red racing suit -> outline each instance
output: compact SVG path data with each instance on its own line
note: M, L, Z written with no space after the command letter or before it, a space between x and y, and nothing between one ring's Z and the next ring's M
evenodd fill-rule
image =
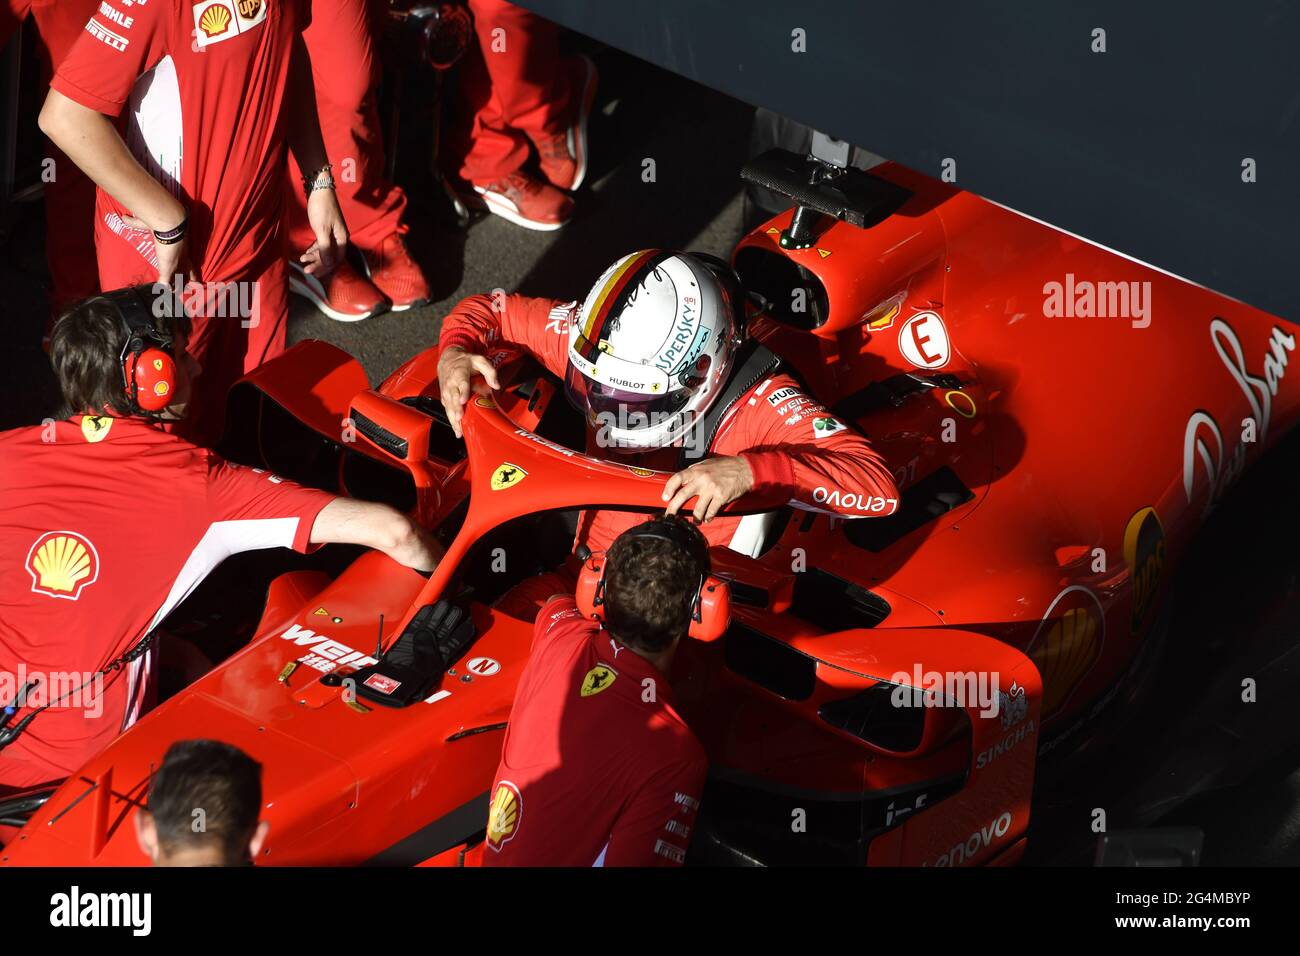
M887 464L862 435L839 422L791 377L778 371L763 378L734 404L718 429L708 455L744 457L753 473L755 483L748 499L777 508L782 505L847 518L890 515L897 509L898 491ZM440 348L456 347L488 357L496 367L526 351L561 379L566 374L569 323L577 316L577 303L509 294L495 310L492 297L482 294L462 300L442 322ZM762 515L740 517L723 515L700 527L710 543L753 555L765 523ZM620 511L585 511L580 519L576 542L597 551L606 549L620 533L645 519L642 514ZM679 449L664 448L622 457L630 465L676 471ZM589 438L589 452L604 455Z

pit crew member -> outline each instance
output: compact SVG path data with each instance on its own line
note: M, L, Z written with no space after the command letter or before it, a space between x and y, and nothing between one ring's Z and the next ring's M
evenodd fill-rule
M600 277L582 304L517 295L475 296L463 300L442 322L438 374L443 404L457 435L474 376L481 375L492 389L499 387L497 368L521 353L529 353L566 382L567 396L588 420L588 450L601 458L613 453L630 465L675 472L663 492L667 513L674 514L694 496L693 513L709 542L752 555L760 548L769 518L763 515L714 517L722 507L748 493L756 504L785 505L850 518L884 516L895 512L899 495L887 464L862 435L837 419L780 368L779 359L744 334L743 291L725 263L698 255L646 249L621 258ZM586 511L580 516L575 544L601 551L640 518L634 512ZM520 583L499 606L516 617L561 586L544 576Z
M262 766L237 747L224 742L198 739L172 743L150 782L146 809L140 809L134 817L138 844L156 867L238 866L251 864L261 850L270 825L258 819L262 801ZM195 829L196 810L202 810L203 828Z
M327 154L348 165L336 179L337 196L348 228L350 241L362 258L365 274L357 271L344 256L329 274L312 273L290 256L290 288L336 321L360 321L390 309L396 312L427 304L431 297L426 278L406 247L403 216L408 198L401 187L386 179L383 135L378 114L379 59L376 41L388 15L388 0L311 0L312 18L302 36L311 59L318 115ZM301 173L290 155L288 225L291 249L307 249L315 239L304 196L297 185Z
M56 147L49 143L46 154L49 175L42 175L46 218L46 255L51 283L49 317L44 332L46 339L54 319L73 303L99 291L93 232L95 185ZM98 0L10 0L0 7L0 48L4 48L29 12L37 25L41 65L41 83L47 83L68 51L80 36L97 9Z
M662 516L623 532L606 555L604 575L605 626L582 615L571 595L554 595L537 617L532 648L520 680L493 786L483 859L484 866L669 866L683 864L708 766L703 748L674 708L667 675L678 642L689 630L693 606L709 568L708 547L701 533L683 518Z
M265 471L235 465L164 430L162 422L184 415L195 365L187 350L187 321L154 316L151 290L147 285L89 299L61 318L52 332L51 359L70 413L66 418L0 433L0 791L56 781L70 775L137 718L149 702L154 632L168 614L223 560L236 552L285 546L303 552L330 541L369 546L414 569L432 570L441 549L410 519L386 506L347 499L293 484Z
M102 290L155 281L196 281L189 304L194 321L190 349L204 369L186 435L201 444L214 444L221 438L227 388L244 373L284 351L287 320L286 231L282 228L287 143L304 174L308 216L316 241L301 256L310 273L334 267L348 238L317 120L311 65L301 32L311 16L307 0L157 0L134 4L104 0L58 67L39 120L42 129L99 187L94 230Z
M487 211L530 230L549 231L563 227L572 217L574 202L569 193L582 186L588 165L587 122L595 100L597 74L593 62L585 56L561 56L559 28L555 24L507 0L468 0L478 44L468 52L462 73L463 108L470 116L463 133L461 173ZM537 175L527 169L533 148L537 153Z

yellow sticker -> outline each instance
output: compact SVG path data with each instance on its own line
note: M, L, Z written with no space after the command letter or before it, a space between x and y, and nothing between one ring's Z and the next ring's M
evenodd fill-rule
M513 487L520 483L528 474L525 470L516 465L504 461L494 472L490 481L491 490L505 490Z
M602 692L612 685L617 676L617 672L605 665L598 665L587 672L581 685L580 696L585 698L593 696Z
M818 247L817 251L820 257L823 259L827 258L831 253L830 250Z
M491 397L485 396L479 396L475 398L475 404L480 407L491 408L496 407L496 403Z
M328 616L329 614L328 610L322 606L317 608L313 613L317 616Z

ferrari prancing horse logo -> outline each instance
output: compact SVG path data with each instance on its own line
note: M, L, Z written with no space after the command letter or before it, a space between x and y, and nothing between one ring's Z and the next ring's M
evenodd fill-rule
M520 483L528 474L525 470L508 462L503 462L494 472L490 481L490 486L493 491L510 489Z
M597 695L612 685L617 676L617 672L605 665L601 664L589 670L585 676L580 689L580 696L584 698Z

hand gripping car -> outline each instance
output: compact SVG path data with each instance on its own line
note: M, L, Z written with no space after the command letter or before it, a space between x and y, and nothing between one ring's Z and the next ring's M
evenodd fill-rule
M1115 753L1110 715L1130 710L1171 643L1162 632L1170 586L1210 509L1222 505L1232 481L1296 423L1300 388L1287 366L1296 340L1279 321L903 169L840 170L774 151L751 163L745 176L790 195L797 206L744 237L732 260L759 305L750 326L839 418L855 422L894 466L902 497L897 515L855 521L790 509L777 515L756 558L713 548L713 573L728 583L732 622L716 640L684 640L673 664L677 703L706 747L711 765L690 858L712 862L942 866L1010 863L1020 859L1047 785L1098 750ZM658 511L667 474L594 459L553 440L565 422L556 383L522 365L502 370L506 387L467 406L464 444L453 438L437 398L437 348L418 354L372 390L359 363L331 345L307 341L248 376L230 419L257 427L231 435L230 455L298 479L408 508L447 543L446 557L429 579L369 552L336 571L289 569L272 580L252 639L202 679L165 702L58 788L0 809L27 828L0 853L4 864L143 865L129 824L159 757L174 739L215 735L263 762L270 834L259 864L457 864L481 841L503 732L533 629L490 605L515 582L564 558L573 538L566 514L583 506ZM460 607L470 624L456 633L426 625ZM838 502L851 493L828 485L817 496ZM791 832L793 810L807 814L807 832ZM373 698L412 690L394 707ZM788 427L813 429L794 412Z

